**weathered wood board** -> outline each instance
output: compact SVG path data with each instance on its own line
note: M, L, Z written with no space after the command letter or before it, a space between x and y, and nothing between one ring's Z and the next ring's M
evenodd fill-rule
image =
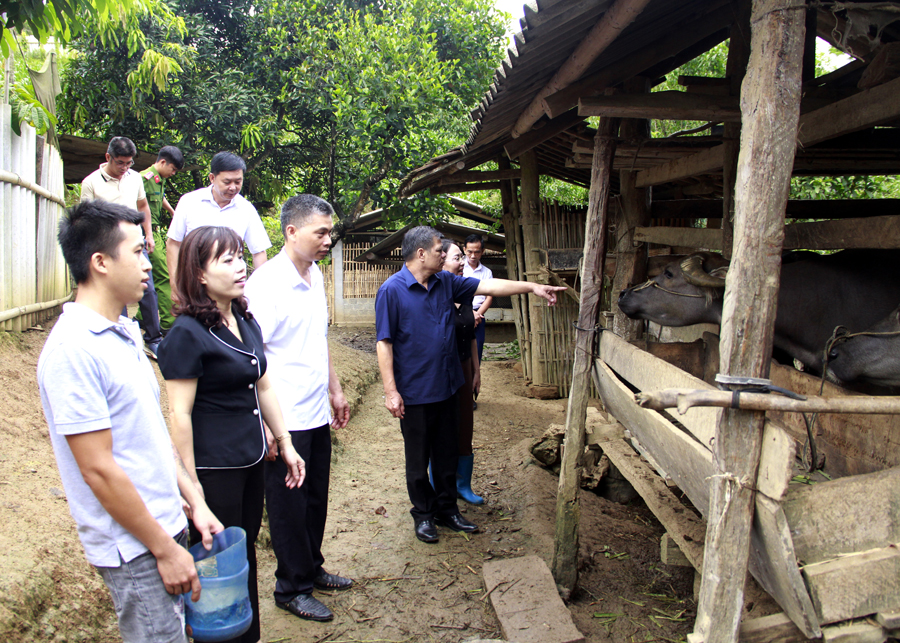
M818 619L811 599L798 568L789 525L780 504L757 493L751 536L751 555L749 559L749 569L765 590L778 601L787 614L806 636L814 638L821 635Z
M876 613L896 610L900 604L900 551L894 545L854 554L824 562L807 565L802 570L819 619L822 624L830 624Z
M540 557L532 555L518 558L487 561L483 569L485 586L501 626L504 636L507 640L522 643L584 643L584 638L574 625L570 614L560 598L550 570Z
M869 473L900 466L900 416L865 415L855 414L819 414L816 423L816 437L819 453L825 455L825 471L834 478ZM820 379L786 366L772 364L769 377L775 385L803 394L817 395L821 384ZM797 440L806 441L806 430L803 416L799 413L768 412L767 416L786 428ZM823 394L827 396L852 394L846 390L826 382Z
M900 542L900 467L836 480L830 482L792 488L783 501L782 507L791 527L791 533L797 558L804 564L820 563L842 555L884 547Z
M742 622L739 631L739 643L806 643L813 640L802 634L787 614L779 613Z
M607 332L602 336L600 353L603 360L616 372L632 385L642 391L670 388L690 388L706 390L715 390L709 384ZM757 488L769 497L777 500L782 498L787 491L792 474L791 466L795 456L795 442L782 428L771 422L767 422L763 439L763 445L757 482ZM713 440L720 410L709 407L701 408L691 408L685 415L672 415L708 450ZM644 444L644 436L638 434L638 439ZM655 458L660 458L651 446ZM663 469L670 470L661 462Z
M622 440L606 442L601 445L604 453L641 496L667 531L668 536L672 539L693 567L698 570L702 569L703 549L706 527L704 522L679 501L661 478Z

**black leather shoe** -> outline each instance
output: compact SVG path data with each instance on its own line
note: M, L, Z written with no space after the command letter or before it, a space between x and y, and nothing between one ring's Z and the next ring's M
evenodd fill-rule
M323 622L332 620L335 616L324 604L309 594L299 594L288 602L283 602L275 601L277 607L290 612L299 618L303 619Z
M315 588L321 590L336 590L338 591L350 589L353 585L353 580L351 579L328 573L321 569L320 572L313 582Z
M472 533L478 531L478 526L464 518L461 514L458 513L448 517L436 517L435 522L439 525L447 527L454 531L461 532Z
M434 520L423 520L415 524L415 534L418 539L423 542L430 543L438 542L438 536Z

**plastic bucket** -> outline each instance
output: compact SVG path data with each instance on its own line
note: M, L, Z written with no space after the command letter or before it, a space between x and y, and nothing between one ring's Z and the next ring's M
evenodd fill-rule
M190 593L185 594L185 614L187 624L191 626L194 640L202 642L214 642L227 640L241 635L250 628L253 616L248 593L249 566L246 556L246 536L243 528L231 527L214 536L213 550L208 551L199 543L189 550L195 559L202 588L200 600L195 603L190 599Z

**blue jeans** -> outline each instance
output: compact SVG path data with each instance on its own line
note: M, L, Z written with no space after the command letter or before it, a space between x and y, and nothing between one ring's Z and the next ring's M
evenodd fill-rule
M149 551L126 563L120 557L120 567L96 567L112 595L120 631L124 643L187 643L184 616L184 600L182 594L172 595L167 592L157 567L157 561ZM187 534L183 532L175 538L180 545L186 546Z

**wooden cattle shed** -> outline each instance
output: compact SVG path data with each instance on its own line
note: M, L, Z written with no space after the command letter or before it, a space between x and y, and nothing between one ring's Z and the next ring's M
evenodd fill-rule
M466 143L409 174L401 188L401 195L501 189L509 275L552 283L568 282L579 302L563 464L557 501L557 534L552 572L564 596L577 584L578 469L585 446L599 447L633 483L702 578L692 641L883 641L900 629L900 421L896 415L829 415L820 420L819 446L828 453L825 470L833 480L800 487L791 483L806 433L797 412L694 408L682 415L638 407L633 392L673 388L712 389L700 376L710 372L733 378L764 378L801 392L818 392L818 381L770 361L782 249L900 248L898 201L788 201L791 175L900 174L900 77L891 62L900 46L900 4L892 2L806 2L802 0L542 0L526 8L521 30L480 105L471 113L472 131ZM701 368L693 375L654 355L667 351L641 339L642 325L601 306L604 267L615 261L612 291L644 281L654 253L697 249L721 250L730 261L720 338L708 337L696 356ZM591 188L576 280L556 272L542 225L541 174ZM652 92L661 77L727 39L728 59L725 78L680 77L681 92ZM525 298L516 304L519 341L534 354L524 356L526 373L535 384L544 384L536 355L544 342L539 332L547 309ZM747 570L784 610L782 614L740 623ZM854 61L833 72L815 77L816 36L852 55ZM670 138L651 138L648 119L695 120L708 125ZM585 431L588 383L592 377L610 417ZM677 485L704 520L684 508L666 484ZM825 395L842 395L836 387L826 387Z

